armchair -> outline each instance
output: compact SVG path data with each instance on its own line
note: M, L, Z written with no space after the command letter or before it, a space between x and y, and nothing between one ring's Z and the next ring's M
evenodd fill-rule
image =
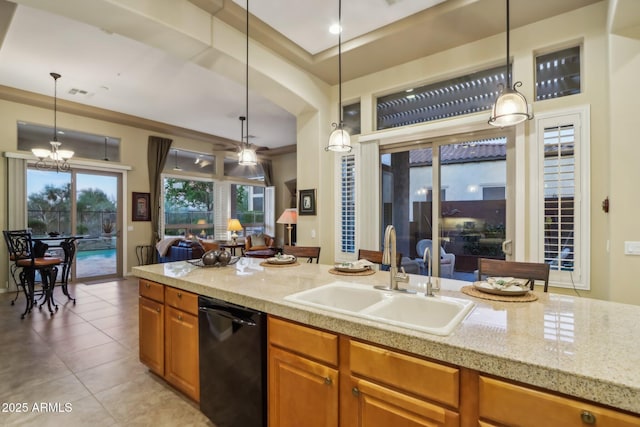
M440 269L441 277L448 277L452 279L455 265L455 255L451 253L447 253L441 246L440 249ZM421 239L416 245L416 250L419 258L418 260L421 265L421 272L426 273L427 266L423 262L424 253L427 247L431 249L431 254L433 254L432 245L432 240L428 239Z
M245 248L244 255L248 257L263 258L269 258L275 256L277 252L275 245L275 240L273 237L263 234L256 234L252 235L246 236L245 241Z

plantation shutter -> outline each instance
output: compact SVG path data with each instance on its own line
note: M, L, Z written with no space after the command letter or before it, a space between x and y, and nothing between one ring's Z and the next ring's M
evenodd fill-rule
M355 155L348 155L341 158L341 219L341 251L344 253L355 253L355 207L356 201L355 186L356 182L355 175Z

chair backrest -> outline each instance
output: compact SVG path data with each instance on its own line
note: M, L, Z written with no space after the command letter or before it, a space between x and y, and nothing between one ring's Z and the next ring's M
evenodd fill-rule
M245 238L245 250L249 250L253 249L260 248L264 249L273 247L274 242L274 238L265 234L260 235L264 240L264 245L260 245L262 244L256 245L252 240L252 236L248 234ZM255 241L255 236L254 239Z
M423 258L424 254L424 252L428 247L431 251L432 254L433 252L433 244L431 239L422 239L416 243L416 251L419 258ZM444 250L441 246L440 249L440 256L443 256L445 254Z
M478 272L480 279L484 276L513 277L527 280L527 282L533 290L535 280L544 281L544 292L548 291L549 270L550 272L549 264L543 263L517 262L482 258L478 258Z
M314 258L317 264L319 262L319 258L321 247L295 246L284 245L283 249L283 253L289 255L293 255L298 258L302 257L306 257L308 263L313 263Z
M11 260L16 261L20 259L28 259L33 258L31 235L29 231L25 230L4 230L3 232L4 238L8 248Z
M382 261L383 253L382 251L376 251L359 249L358 254L358 259L365 259L373 263L382 265ZM397 268L401 268L402 257L402 253L396 253L396 262Z

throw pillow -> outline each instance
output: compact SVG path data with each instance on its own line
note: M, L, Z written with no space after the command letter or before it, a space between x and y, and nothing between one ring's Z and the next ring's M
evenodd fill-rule
M262 233L257 235L252 235L251 238L251 242L252 248L259 247L266 247L265 237Z
M201 244L205 252L207 252L211 250L217 250L219 249L219 245L217 242L209 241L198 239L200 244Z

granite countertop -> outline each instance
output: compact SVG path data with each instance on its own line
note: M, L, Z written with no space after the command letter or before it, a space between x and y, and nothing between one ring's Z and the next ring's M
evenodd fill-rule
M219 268L199 268L185 261L134 267L133 275L199 294L221 299L285 318L460 366L556 391L640 414L640 333L640 307L592 299L536 291L538 301L523 303L497 302L470 297L458 291L470 283L447 279L439 279L443 295L472 300L476 305L473 310L449 336L438 336L297 304L283 299L286 295L338 281L360 283L364 285L389 284L388 272L378 272L369 276L348 276L331 274L329 265L300 263L294 266L262 267L260 259L242 258L235 265ZM420 290L426 282L426 276L410 275L409 287Z

